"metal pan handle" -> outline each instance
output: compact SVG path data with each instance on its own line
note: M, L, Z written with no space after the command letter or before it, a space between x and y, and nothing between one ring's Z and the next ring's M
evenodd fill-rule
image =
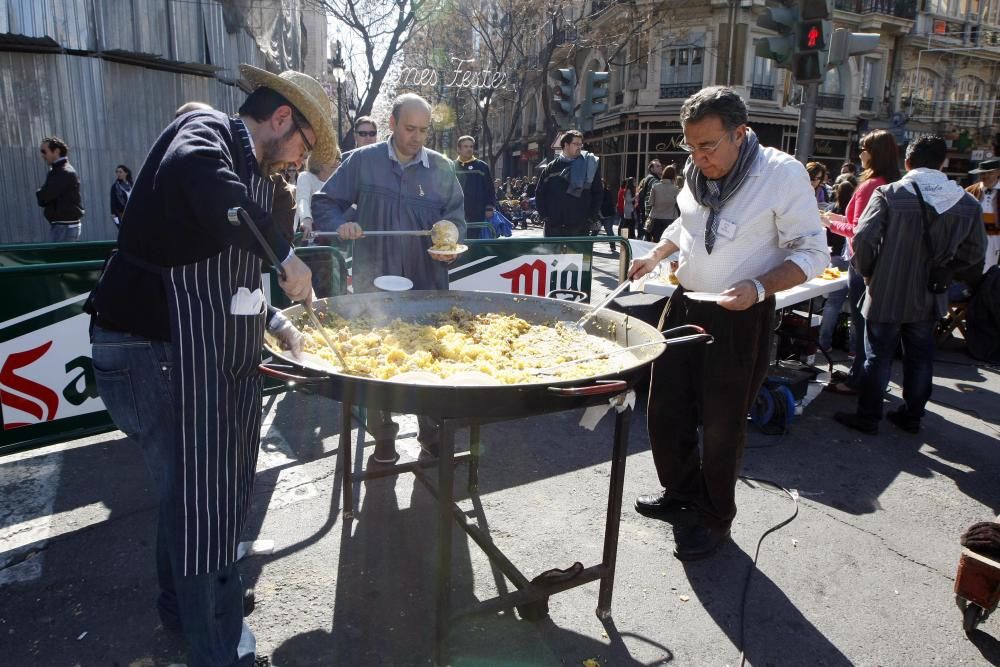
M619 393L625 391L628 387L628 383L622 380L611 380L609 381L599 381L592 385L576 387L549 387L548 391L556 395L569 397L580 396L588 396Z
M667 348L681 345L697 343L704 343L709 344L715 341L712 335L704 333L690 335L672 338L666 340Z
M669 339L673 336L674 337L678 336L683 333L692 334L704 334L706 333L705 329L700 326L692 324L685 324L687 325L678 326L662 332L665 338Z
M280 380L284 382L300 384L312 384L324 382L328 378L322 377L314 377L295 375L281 370L269 364L263 363L258 365L258 369L261 374Z

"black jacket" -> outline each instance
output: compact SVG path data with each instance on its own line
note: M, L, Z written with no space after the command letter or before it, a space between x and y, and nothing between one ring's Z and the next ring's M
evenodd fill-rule
M536 207L540 216L545 222L546 235L587 235L589 231L589 220L599 218L604 189L598 168L590 184L586 184L580 197L574 197L568 193L570 172L570 163L558 159L554 159L543 168L538 179L536 189Z
M118 240L119 253L159 267L180 266L206 259L233 245L254 253L266 261L267 257L245 225L233 226L227 220L227 210L235 206L243 207L256 223L279 259L285 259L291 247L269 214L255 203L247 189L249 176L246 158L232 119L217 110L187 113L166 128L154 144L136 178L127 207L129 214L121 223ZM161 276L134 263L117 259L110 263L92 295L91 307L96 313L96 322L104 328L156 339L169 340L170 334L168 308Z
M38 205L43 208L45 217L50 223L70 223L80 221L85 211L82 205L79 176L65 157L52 163L44 184L36 193Z

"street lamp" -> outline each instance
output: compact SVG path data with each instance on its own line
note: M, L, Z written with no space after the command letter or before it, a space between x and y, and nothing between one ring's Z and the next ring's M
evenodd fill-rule
M341 103L342 97L342 84L346 76L344 65L341 52L341 45L339 40L336 45L336 50L333 58L328 61L329 73L336 82L337 86L337 116L338 144L342 142L343 137L342 126L342 107Z

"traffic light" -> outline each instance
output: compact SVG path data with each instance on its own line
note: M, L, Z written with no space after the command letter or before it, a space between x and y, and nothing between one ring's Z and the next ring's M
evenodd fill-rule
M608 88L609 72L602 72L588 71L586 76L585 95L581 108L580 117L582 124L592 126L594 117L608 109L606 98L608 94Z
M827 51L832 29L830 0L798 0L798 17L796 46L792 70L797 83L823 81L827 67Z
M850 56L873 52L878 48L880 41L880 35L872 33L853 33L845 29L837 29L831 38L828 56L828 66L832 68L846 63Z
M755 41L755 52L757 56L775 61L775 67L790 69L795 49L795 31L798 18L798 9L794 7L781 6L765 8L764 13L757 18L757 25L766 29L778 32L780 36L760 38Z
M553 73L555 82L552 101L552 109L558 125L563 126L573 125L574 113L574 99L577 77L575 69L569 68L560 68Z

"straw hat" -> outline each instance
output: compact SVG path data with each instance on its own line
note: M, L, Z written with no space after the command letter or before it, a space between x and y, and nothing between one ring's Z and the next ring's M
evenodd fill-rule
M242 63L240 70L243 77L248 81L252 88L267 87L282 95L304 116L315 133L316 140L310 159L314 164L331 165L341 156L332 122L331 102L321 84L313 78L303 73L291 70L276 74Z
M977 168L969 171L968 174L979 174L988 173L1000 169L1000 158L993 158L980 162Z

